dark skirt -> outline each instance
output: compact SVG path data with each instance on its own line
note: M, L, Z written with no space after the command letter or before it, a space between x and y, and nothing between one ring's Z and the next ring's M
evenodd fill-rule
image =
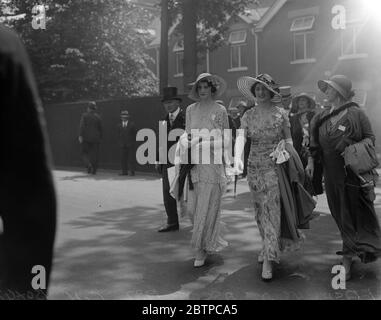
M342 181L339 176L325 174L325 182L328 202L331 213L337 224L343 240L343 250L337 253L340 255L353 256L358 256L363 263L374 262L381 254L381 232L379 222L373 205L374 197L374 187L370 185L362 185L359 178L348 169Z

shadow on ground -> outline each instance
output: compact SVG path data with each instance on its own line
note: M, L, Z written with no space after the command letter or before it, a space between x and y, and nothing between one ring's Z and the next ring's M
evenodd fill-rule
M331 286L332 274L332 266L339 263L339 257L334 254L341 246L339 234L331 216L323 213L311 223L311 230L305 231L306 239L302 250L284 255L281 264L276 267L275 278L271 283L265 283L260 280L261 267L256 261L260 243L259 234L254 221L249 193L242 193L235 198L228 194L224 199L224 219L227 229L226 237L230 244L224 251L209 258L206 267L193 269L193 257L189 247L191 228L189 224L183 223L180 232L158 233L158 209L147 206L128 207L120 210L97 212L85 217L68 222L71 228L80 234L87 232L92 228L96 231L89 237L70 239L56 250L55 267L52 282L51 299L143 299L174 295L178 292L186 292L186 299L365 299L380 298L381 277L380 272L380 262L368 265L354 264L353 280L347 283L347 291L334 291Z

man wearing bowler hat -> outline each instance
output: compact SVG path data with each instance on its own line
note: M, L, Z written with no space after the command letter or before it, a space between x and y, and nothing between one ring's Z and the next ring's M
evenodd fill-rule
M122 173L119 175L128 175L130 170L130 175L133 176L135 175L135 157L136 159L135 151L135 147L136 135L137 131L134 122L131 121L129 113L127 110L121 110L121 120L118 126L118 132L121 149L121 161Z
M167 147L163 146L163 141L159 141L159 149L164 148L160 154L164 155L164 159L158 155L157 157L156 168L162 176L163 199L167 217L167 224L162 227L157 231L161 232L166 232L179 230L179 225L177 207L177 201L169 194L170 184L168 176L168 168L173 167L173 160L169 154L169 150L178 142L178 137L175 142L168 139L170 131L177 129L185 130L185 114L180 107L182 100L177 94L177 87L167 87L163 89L162 103L167 114L164 120L160 122L160 125L166 125L167 135L165 143Z

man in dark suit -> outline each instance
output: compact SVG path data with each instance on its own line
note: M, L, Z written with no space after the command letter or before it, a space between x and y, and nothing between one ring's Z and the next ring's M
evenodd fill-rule
M82 149L82 154L85 165L89 174L96 174L98 166L99 148L100 142L102 138L102 124L100 116L96 112L97 108L95 102L89 102L87 110L82 116L80 121L79 136L79 141L81 145Z
M185 113L181 110L180 106L182 99L177 94L177 87L168 87L163 89L163 95L162 102L167 113L166 119L159 124L167 126L167 137L165 143L168 146L163 150L164 158L157 162L156 168L162 176L163 199L167 215L167 224L158 230L160 232L174 231L179 230L179 225L177 207L177 202L170 194L170 184L168 176L168 168L173 167L173 155L169 152L177 142L178 138L174 141L168 139L170 131L177 129L185 130ZM159 141L159 148L162 143Z
M135 159L136 157L135 152L135 148L136 134L137 132L135 124L130 120L129 112L126 109L121 112L121 121L118 126L118 132L121 149L122 157L121 155L122 173L119 175L128 175L128 171L130 170L130 175L133 176L135 175Z
M0 185L0 216L3 222L3 230L0 234L0 299L42 299L46 298L51 273L56 225L56 198L51 171L50 162L43 116L43 111L27 54L21 42L15 33L0 25L0 145L3 153L0 159L1 174ZM33 279L40 274L46 282L36 286ZM35 266L46 273L34 274Z

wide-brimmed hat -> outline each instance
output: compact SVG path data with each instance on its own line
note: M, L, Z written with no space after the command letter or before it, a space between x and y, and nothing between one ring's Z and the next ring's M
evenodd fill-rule
M179 97L177 93L177 87L166 87L164 88L163 89L163 93L161 101L163 102L166 101L171 100L175 100L182 101L182 98Z
M298 103L300 98L306 98L309 102L309 109L314 109L316 106L316 102L315 98L311 95L303 92L295 96L292 100L292 110L298 110Z
M324 93L325 93L329 85L333 88L338 92L347 100L351 99L354 95L354 91L352 89L352 82L346 76L342 75L334 75L328 80L319 80L318 82L318 86L320 90Z
M255 101L255 97L251 90L254 84L260 83L266 87L270 92L274 93L274 98L278 98L277 102L279 100L281 96L279 92L279 88L278 86L270 75L266 74L261 74L254 78L248 76L242 77L238 79L237 84L238 88L245 97L251 101Z
M206 80L211 81L212 85L216 87L216 91L214 94L214 98L220 97L225 91L227 87L226 81L222 78L220 76L209 74L211 73L201 73L197 78L195 82L189 84L192 86L192 87L190 92L188 96L191 99L195 101L199 101L200 100L199 96L197 92L197 84L202 80Z

